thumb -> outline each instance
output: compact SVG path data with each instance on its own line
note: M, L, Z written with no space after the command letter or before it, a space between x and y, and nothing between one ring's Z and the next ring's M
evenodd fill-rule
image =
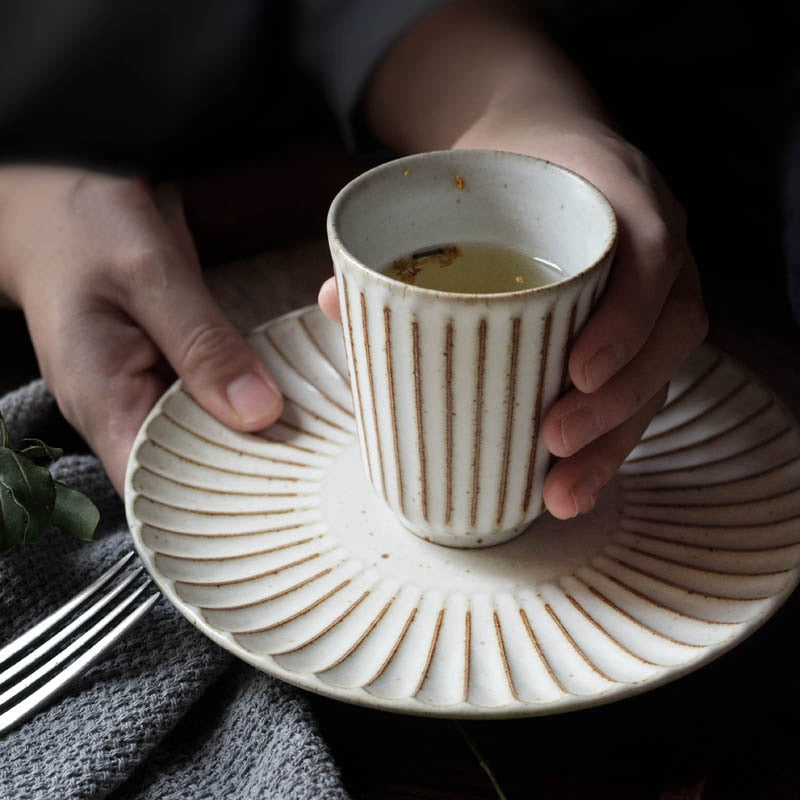
M131 314L147 333L199 403L220 421L238 430L256 430L272 424L282 413L283 402L279 388L262 361L228 320L206 287L199 267L191 263L178 248L167 248L151 256L145 270L151 279L139 279L128 299Z
M283 403L280 390L264 364L229 321L211 295L203 279L192 237L185 218L180 190L175 184L165 183L155 187L151 195L161 223L166 227L164 239L176 246L158 252L151 270L162 278L157 293L143 304L138 294L138 319L198 402L220 421L240 430L256 430L272 424L282 413Z

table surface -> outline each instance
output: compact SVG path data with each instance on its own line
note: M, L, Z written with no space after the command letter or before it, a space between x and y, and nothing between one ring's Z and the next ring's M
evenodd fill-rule
M323 731L340 765L346 782L355 800L422 798L474 800L501 798L648 800L784 799L800 797L800 738L796 659L800 597L796 592L767 624L739 646L706 667L667 686L609 705L565 714L508 721L454 721L396 715L309 695ZM237 325L244 330L264 320L314 301L319 283L330 271L324 242L311 240L207 270L208 283ZM708 339L741 362L766 383L800 420L800 329L779 320L770 308L749 308L745 325L739 307L711 308L712 328ZM0 391L7 391L37 376L36 361L20 311L1 310L0 335L4 344Z

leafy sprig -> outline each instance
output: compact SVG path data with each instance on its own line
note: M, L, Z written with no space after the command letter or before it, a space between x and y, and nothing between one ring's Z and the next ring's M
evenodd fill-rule
M53 526L67 534L81 540L91 540L99 520L99 511L92 501L82 493L54 479L47 467L61 458L62 450L52 447L37 439L25 439L18 451L8 447L8 428L0 413L0 555L5 554L19 544L37 544Z

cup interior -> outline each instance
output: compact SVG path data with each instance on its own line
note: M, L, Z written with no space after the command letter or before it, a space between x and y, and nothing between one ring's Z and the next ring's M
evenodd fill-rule
M512 247L557 265L567 278L581 274L604 260L615 243L616 224L613 210L604 195L589 182L569 170L543 160L512 153L484 150L459 150L427 153L391 161L357 177L338 194L331 207L328 220L328 234L352 259L371 270L381 270L393 260L427 248L454 243L491 242Z

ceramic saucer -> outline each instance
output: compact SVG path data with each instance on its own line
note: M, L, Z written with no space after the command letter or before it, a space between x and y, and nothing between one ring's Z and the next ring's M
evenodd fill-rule
M423 541L404 530L369 488L358 452L340 329L314 308L304 308L261 326L249 337L286 393L282 420L258 436L233 432L202 410L178 381L161 399L139 432L128 469L126 506L135 546L159 588L182 613L216 643L262 670L313 692L381 709L444 717L504 717L548 714L603 703L654 688L700 667L746 638L780 606L798 583L800 558L800 431L795 420L768 390L725 355L707 345L700 348L671 384L668 400L592 514L565 523L543 515L519 539L484 550L453 550Z

